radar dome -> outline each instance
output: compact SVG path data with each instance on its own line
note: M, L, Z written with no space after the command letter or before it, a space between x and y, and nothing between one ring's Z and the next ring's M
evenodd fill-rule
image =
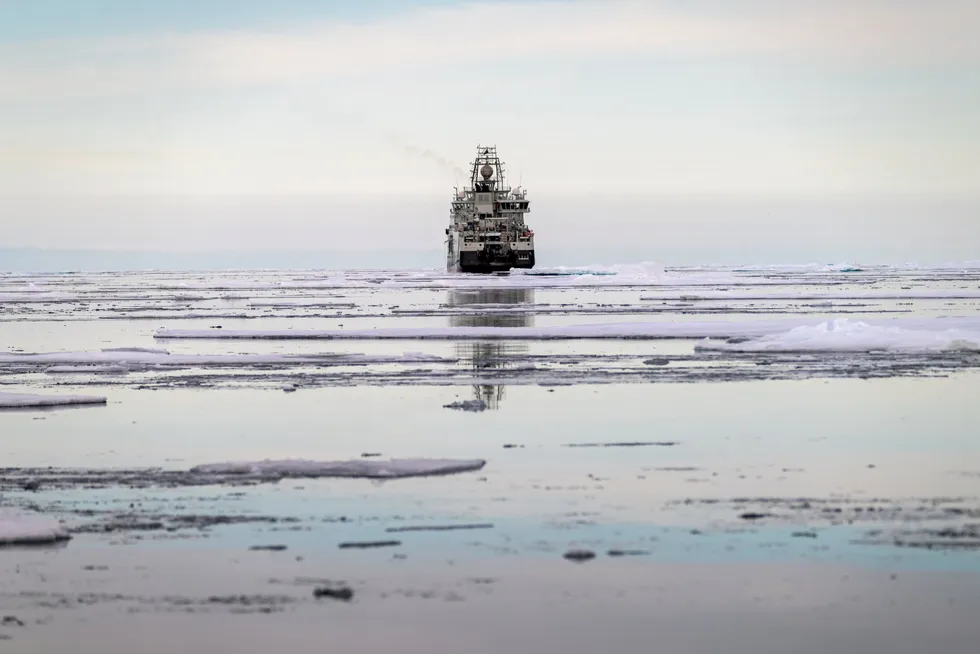
M484 179L490 179L494 173L493 169L490 165L486 164L481 167L480 173Z

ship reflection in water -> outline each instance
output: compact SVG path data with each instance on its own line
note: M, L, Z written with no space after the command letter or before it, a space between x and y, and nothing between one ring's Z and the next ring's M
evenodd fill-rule
M528 311L534 303L534 289L480 289L449 291L447 305L465 312L449 316L449 324L453 327L522 327L533 326L533 314ZM473 370L473 376L479 380L495 378L495 371L505 368L510 355L528 352L528 343L517 341L465 341L456 343L456 355L462 364ZM473 386L474 399L484 402L489 410L496 410L505 395L505 387L500 384L478 384ZM528 312L521 311L521 305L527 305Z

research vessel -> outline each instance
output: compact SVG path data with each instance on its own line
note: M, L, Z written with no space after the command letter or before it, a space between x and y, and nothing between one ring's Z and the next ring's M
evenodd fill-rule
M519 187L513 190L506 184L504 166L497 154L496 146L477 146L477 156L472 163L469 186L463 189L455 188L450 214L450 225L446 230L447 271L452 272L475 273L487 273L508 271L514 268L531 269L535 263L534 233L525 223L525 216L530 210L526 191Z

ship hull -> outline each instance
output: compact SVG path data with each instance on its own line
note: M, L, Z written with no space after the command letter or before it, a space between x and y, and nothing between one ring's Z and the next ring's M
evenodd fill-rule
M508 271L512 269L529 269L535 266L535 256L533 251L522 251L520 258L515 250L499 254L489 253L485 251L479 252L460 252L458 260L451 260L447 268L449 272L456 272L486 274Z

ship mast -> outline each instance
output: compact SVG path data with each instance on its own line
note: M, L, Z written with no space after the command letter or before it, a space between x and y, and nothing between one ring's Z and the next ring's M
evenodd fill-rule
M510 190L505 184L505 168L497 154L497 147L493 146L477 146L477 155L471 165L471 173L470 186L473 191L491 191L506 192Z

